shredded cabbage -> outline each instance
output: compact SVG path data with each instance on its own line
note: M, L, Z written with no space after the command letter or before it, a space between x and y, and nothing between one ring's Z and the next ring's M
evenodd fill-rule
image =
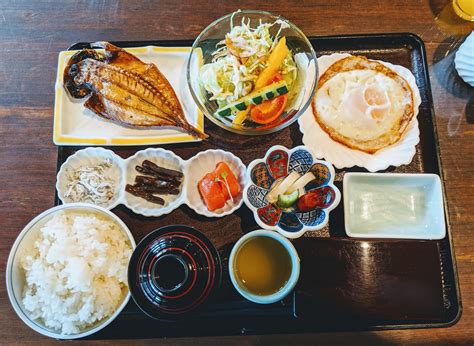
M220 107L235 101L251 92L259 75L267 65L268 56L278 40L280 33L288 24L280 20L273 23L261 23L255 28L250 28L250 20L242 19L241 25L234 26L231 19L231 31L225 35L225 39L217 43L217 49L213 54L212 62L201 66L199 77L200 82L210 95L210 100L216 100ZM284 61L280 72L290 90L297 76L297 67L294 60L293 55L290 51ZM272 39L269 29L275 25L281 25L277 33Z

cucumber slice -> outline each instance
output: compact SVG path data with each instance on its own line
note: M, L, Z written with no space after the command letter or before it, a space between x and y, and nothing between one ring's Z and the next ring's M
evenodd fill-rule
M289 194L282 194L278 195L278 197L277 206L283 209L289 208L298 200L299 196L299 192L300 191L296 190Z
M282 95L289 92L288 87L287 89L286 83L285 85L276 89L277 93L280 95Z
M239 111L242 111L246 109L247 108L247 104L246 106L245 102L241 102L241 103L236 104L235 108Z
M252 101L253 104L261 104L263 101L263 97L261 96L257 96L253 98Z
M217 114L223 117L226 117L231 115L232 113L231 109L225 108L226 109L222 109L217 112Z
M289 92L287 85L285 80L281 80L265 87L261 89L257 90L242 98L219 109L215 113L215 115L224 117L228 117L233 113L238 111L242 111L248 108L252 104L256 105L260 104L264 101L272 99L278 96L280 96Z

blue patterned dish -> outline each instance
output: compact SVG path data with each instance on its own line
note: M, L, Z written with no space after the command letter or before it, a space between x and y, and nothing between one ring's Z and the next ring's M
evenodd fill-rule
M304 146L300 146L290 149L278 145L270 148L263 159L258 159L251 162L247 170L247 184L244 191L244 202L252 211L256 221L262 228L276 231L289 238L297 238L301 236L307 231L321 230L328 222L329 212L337 206L341 197L340 192L333 184L335 174L333 166L326 161L316 160L308 149ZM265 197L269 192L276 181L284 178L293 171L298 172L301 176L310 170L316 178L304 187L305 193L316 190L324 204L309 211L301 211L294 207L287 209L281 209L275 204L269 203Z

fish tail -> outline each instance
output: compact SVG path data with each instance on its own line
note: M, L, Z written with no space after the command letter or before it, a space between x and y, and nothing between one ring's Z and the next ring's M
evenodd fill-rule
M182 123L179 125L184 129L191 135L199 139L207 139L209 136L202 131L193 126L186 122Z

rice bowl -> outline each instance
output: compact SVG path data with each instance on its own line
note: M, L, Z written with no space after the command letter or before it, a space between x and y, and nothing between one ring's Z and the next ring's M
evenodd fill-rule
M51 337L65 339L81 338L94 333L108 325L120 312L127 303L130 296L127 283L127 273L128 261L135 244L133 237L127 227L117 216L103 208L84 204L67 204L50 209L37 216L25 227L16 240L9 255L6 274L8 295L15 310L21 319L29 326L41 334Z

